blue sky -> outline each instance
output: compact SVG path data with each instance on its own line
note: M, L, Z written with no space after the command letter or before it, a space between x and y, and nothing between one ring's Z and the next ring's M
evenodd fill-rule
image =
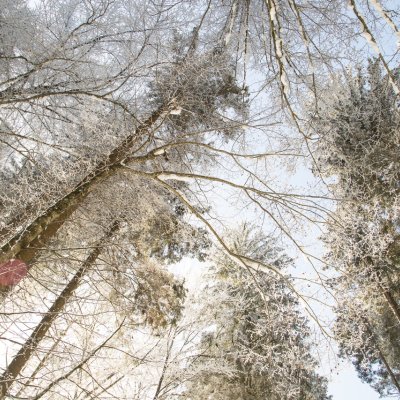
M329 385L329 394L333 395L333 400L366 400L389 399L389 397L379 397L378 393L372 389L369 385L361 382L358 377L354 369L351 365L346 365L331 377L332 379Z

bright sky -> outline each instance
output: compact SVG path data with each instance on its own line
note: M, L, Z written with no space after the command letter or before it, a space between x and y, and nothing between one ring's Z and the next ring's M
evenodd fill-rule
M372 389L369 385L361 382L358 378L354 368L350 365L345 365L338 372L334 374L329 385L329 394L333 395L333 400L368 400L389 399L389 397L379 397L378 393Z

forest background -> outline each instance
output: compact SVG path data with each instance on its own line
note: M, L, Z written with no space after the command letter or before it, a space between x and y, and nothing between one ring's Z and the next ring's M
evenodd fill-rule
M399 147L399 81L400 6L397 1L343 0L158 0L46 0L34 2L0 0L0 293L1 399L300 399L329 399L326 376L335 373L339 358L352 363L360 379L386 398L400 398ZM349 390L348 399L358 396Z

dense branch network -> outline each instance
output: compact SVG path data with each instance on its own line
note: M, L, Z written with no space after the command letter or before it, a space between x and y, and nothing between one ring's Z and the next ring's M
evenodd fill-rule
M341 347L341 354L351 358L363 379L371 383L382 395L399 389L398 329L400 320L398 254L398 52L385 38L399 38L399 6L390 1L357 1L327 0L225 0L160 2L128 0L46 0L32 4L23 0L0 0L0 274L1 310L0 353L8 355L1 364L0 397L88 399L92 398L167 399L182 398L328 399L325 380L316 373L309 327L301 312L307 312L327 338L334 334ZM277 257L277 238L316 265L316 276L304 277L335 299L337 326L330 332L314 308L325 301L307 292L294 278L286 256ZM190 308L184 283L168 271L170 265L196 259L209 262L218 253L209 287L195 301L199 309L216 309L215 315ZM305 246L301 231L324 230L329 253L324 260ZM350 69L366 66L365 38L379 59L369 66L369 78L354 77ZM302 180L310 159L319 182L310 187L285 181ZM235 241L231 232L240 218L258 221L252 232L244 228ZM349 90L341 90L343 67L348 69ZM327 279L321 265L331 266L339 278ZM228 205L233 216L223 217ZM358 304L364 311L360 317L355 308ZM229 325L222 320L230 314ZM197 315L202 324L192 322Z

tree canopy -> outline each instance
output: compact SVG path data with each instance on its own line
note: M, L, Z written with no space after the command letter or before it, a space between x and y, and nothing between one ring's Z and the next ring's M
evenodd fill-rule
M0 0L0 353L0 398L61 399L109 398L146 399L328 399L327 379L318 373L316 330L338 343L340 355L351 359L362 378L381 394L399 396L400 367L399 342L400 307L399 286L399 71L400 7L393 0L178 0L174 1L132 0ZM174 266L191 264L195 259L213 268L201 293L194 294L173 270ZM335 309L335 327L324 321L326 309ZM323 244L310 247L307 235L321 235Z

